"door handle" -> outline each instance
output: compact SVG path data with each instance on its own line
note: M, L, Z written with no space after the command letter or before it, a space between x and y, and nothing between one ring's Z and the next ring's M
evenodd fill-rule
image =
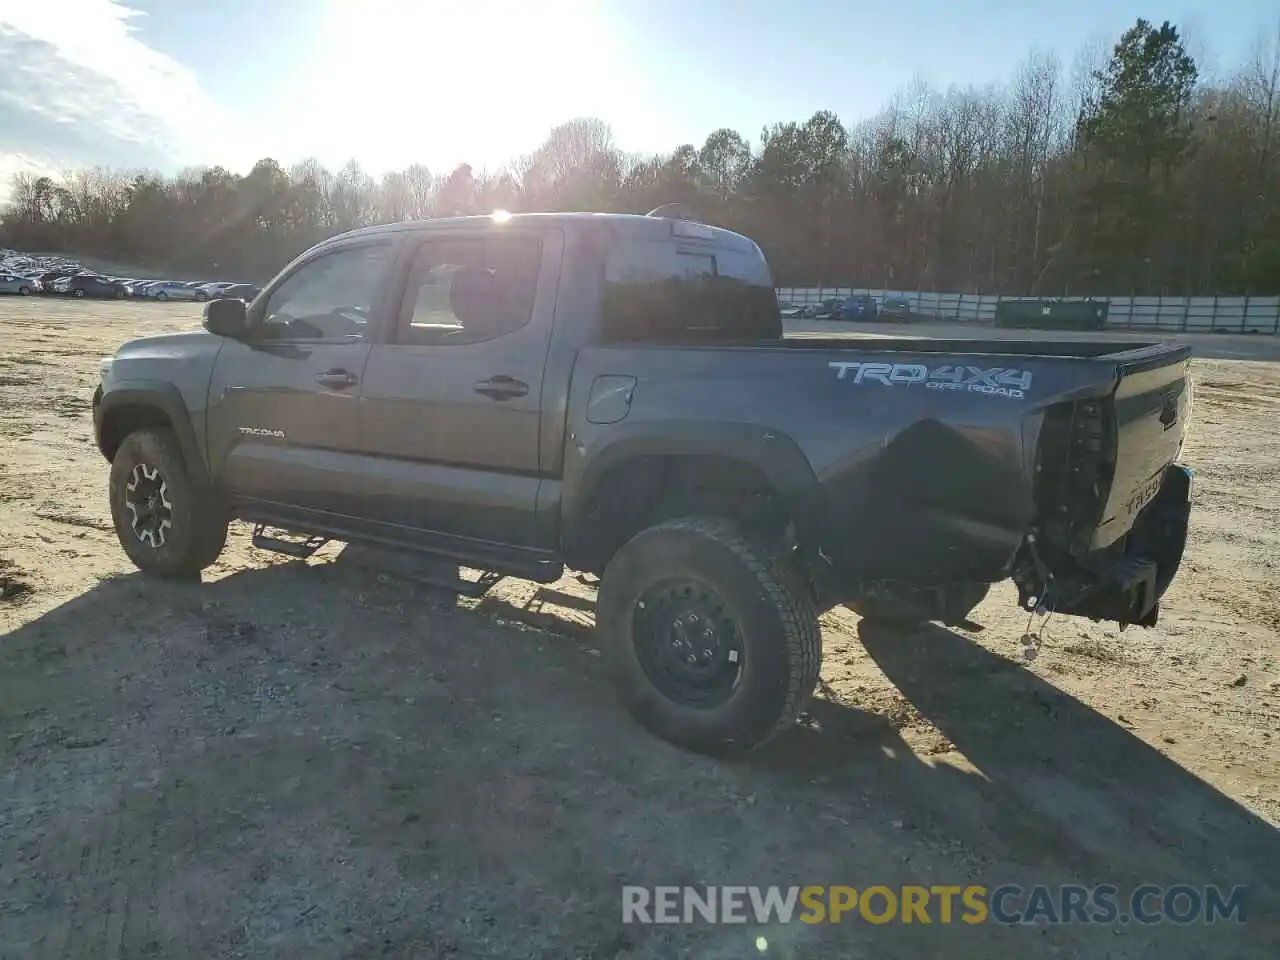
M487 380L476 382L473 386L475 392L483 394L497 400L502 400L526 396L529 391L529 386L525 383L507 375L495 375Z
M356 385L358 379L355 374L343 369L331 369L316 375L316 382L324 386L335 390L348 388Z

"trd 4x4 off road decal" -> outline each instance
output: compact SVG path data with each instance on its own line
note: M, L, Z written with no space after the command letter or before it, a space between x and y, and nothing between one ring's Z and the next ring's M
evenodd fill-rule
M911 363L855 362L833 361L828 365L837 372L837 379L847 379L859 384L870 381L887 386L923 384L927 389L942 390L953 390L1019 399L1023 399L1033 383L1033 374L1028 370L995 367L984 369L972 366L944 365L931 368L923 364Z

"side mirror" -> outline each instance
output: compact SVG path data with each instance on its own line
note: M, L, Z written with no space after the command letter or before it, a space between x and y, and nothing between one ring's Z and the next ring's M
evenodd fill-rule
M214 334L235 339L243 336L248 330L246 304L239 299L216 299L208 302L204 308L203 325L205 329Z

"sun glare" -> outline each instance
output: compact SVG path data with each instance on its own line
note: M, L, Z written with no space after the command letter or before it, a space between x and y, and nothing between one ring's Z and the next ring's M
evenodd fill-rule
M423 161L438 172L464 160L477 168L496 167L533 148L553 125L580 115L618 116L618 94L626 89L616 45L598 6L589 0L545 0L536 4L513 0L468 0L467 4L396 0L329 0L314 62L316 75L303 109L308 126L297 133L327 140L325 152L344 152L372 169L387 169Z

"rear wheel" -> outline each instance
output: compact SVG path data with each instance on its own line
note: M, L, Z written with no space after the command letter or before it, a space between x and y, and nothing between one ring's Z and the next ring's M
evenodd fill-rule
M73 296L78 298L82 298L85 296L85 292L82 288L78 288L73 291Z
M164 577L180 578L195 576L217 558L225 543L229 518L218 497L199 480L189 474L174 433L167 429L145 429L130 434L118 449L112 463L109 488L112 517L119 541L129 558L142 571Z
M155 294L155 299L160 300L167 300L168 296L165 291L161 291Z
M197 291L195 298L196 300L202 302L207 301L209 298L207 293L203 291Z
M603 574L598 603L599 626L622 701L644 726L659 737L692 750L718 754L742 752L758 747L790 727L806 704L819 677L821 640L816 613L805 587L771 548L749 536L733 521L711 518L680 518L643 530L618 551Z

